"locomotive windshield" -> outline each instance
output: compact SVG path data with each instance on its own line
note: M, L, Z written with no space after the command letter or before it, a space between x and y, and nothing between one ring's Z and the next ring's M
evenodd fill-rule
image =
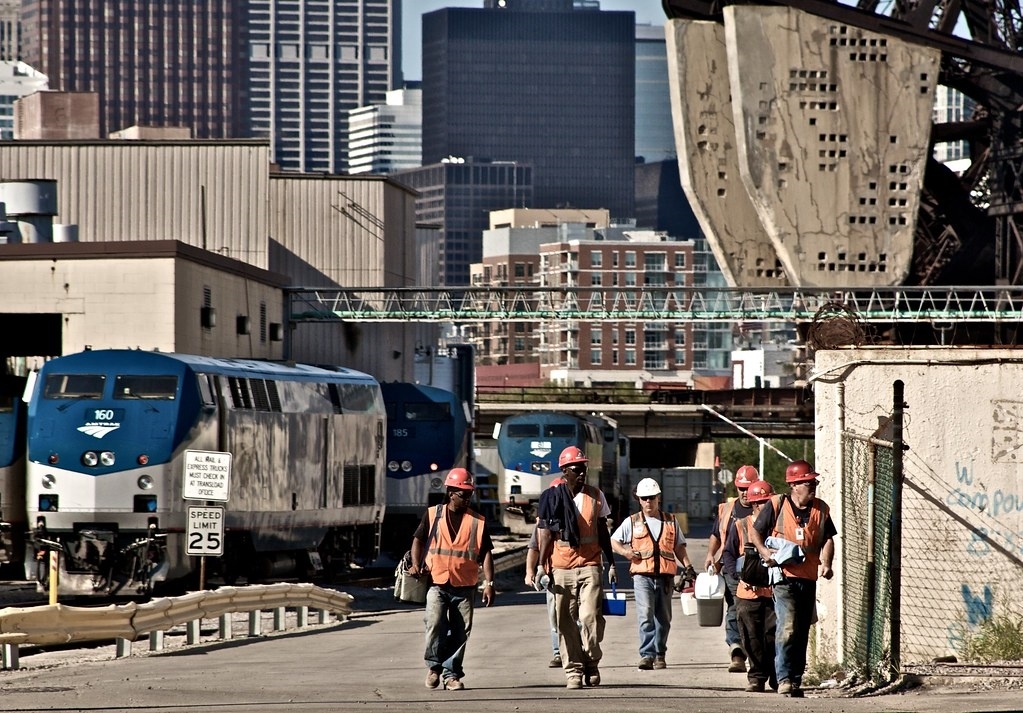
M119 375L115 377L114 399L140 399L171 400L175 399L177 390L178 380L177 376L170 375L166 376L150 375Z
M43 399L101 399L104 387L106 376L101 374L50 374L45 378L43 393Z
M574 438L576 435L576 426L573 424L546 424L544 427L544 437L561 438Z
M404 403L405 415L405 419L409 421L444 421L451 418L450 405L447 403L441 403L428 402L424 403Z
M510 424L506 426L505 435L509 438L527 438L539 436L539 428L537 424Z

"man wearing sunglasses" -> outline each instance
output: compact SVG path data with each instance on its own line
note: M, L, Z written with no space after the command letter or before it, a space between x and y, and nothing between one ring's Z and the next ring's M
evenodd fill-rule
M434 689L443 684L444 689L454 691L465 689L463 663L467 643L472 627L474 602L481 563L484 577L482 600L484 606L490 607L495 597L494 580L493 543L484 518L467 506L475 489L473 475L463 468L452 468L445 479L447 497L445 503L428 509L413 537L410 573L416 576L429 572L433 581L427 593L424 622L426 639L425 661L429 669L425 682L427 688Z
M612 547L617 554L629 560L633 581L639 629L639 670L666 669L666 646L672 618L671 604L674 580L680 561L685 569L684 579L696 581L696 573L687 553L685 537L673 514L660 511L661 491L659 484L651 478L644 478L637 484L635 495L640 504L640 511L623 521L611 537Z
M613 554L606 519L611 511L601 489L585 484L588 459L578 447L568 446L558 457L566 484L544 490L538 504L537 534L540 564L554 582L555 608L563 670L566 676L566 688L579 690L583 685L598 686L601 682L599 663L602 657L601 642L604 634L605 622L602 606L603 592L601 559L607 559L609 581L615 581Z
M816 586L818 578L830 579L833 575L834 537L837 533L828 505L815 495L819 475L807 461L795 460L786 468L786 482L790 487L789 495L775 495L770 500L771 507L762 508L750 533L751 540L768 566L780 565L783 576L781 581L774 584L773 594L776 617L775 665L779 694L802 698L801 680L805 670L809 633L816 607ZM776 550L768 548L765 543L770 536L799 547L803 556L780 564L775 558Z

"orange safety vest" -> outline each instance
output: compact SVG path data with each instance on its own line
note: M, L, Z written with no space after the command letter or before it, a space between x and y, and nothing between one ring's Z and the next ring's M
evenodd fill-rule
M774 495L770 501L777 515L771 535L783 538L800 546L804 553L804 560L800 563L790 563L782 566L783 573L788 577L817 580L819 575L820 552L824 543L823 526L829 515L830 510L828 505L818 498L814 498L810 505L810 515L807 524L802 527L802 537L797 537L798 522L791 499L784 495Z
M574 550L568 542L560 539L555 541L551 560L553 569L573 569L601 564L601 549L596 527L605 527L600 518L600 497L598 489L585 484L581 490L582 502L577 520L579 532L579 546Z
M756 587L746 584L740 577L740 581L736 591L736 597L751 600L762 598L772 598L773 594L773 590L771 586L763 587ZM746 543L751 542L751 537L750 532L753 527L754 518L751 516L736 521L736 528L738 539L738 548L741 553ZM737 573L741 576L741 571Z
M713 557L713 562L718 565L717 570L721 569L720 563L722 558L725 539L727 534L727 528L730 522L735 505L738 501L738 498L727 501L718 505L718 529L717 533L719 540L719 546Z
M448 584L454 587L474 586L478 583L479 567L478 560L483 540L484 517L468 509L463 516L457 533L453 539L446 522L440 523L434 530L434 522L437 517L437 509L431 508L429 512L429 528L436 533L427 555L427 562L434 584ZM441 508L442 517L446 509Z
M666 520L664 512L660 513L662 524L661 535L657 542L659 553L659 570L654 557L654 540L642 512L631 515L632 525L632 536L631 545L634 551L639 552L643 559L640 563L630 562L630 574L657 575L674 575L677 571L677 561L675 555L677 524L674 515L668 514Z

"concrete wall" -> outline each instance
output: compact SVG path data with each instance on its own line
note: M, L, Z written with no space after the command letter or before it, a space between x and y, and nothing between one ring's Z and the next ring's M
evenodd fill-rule
M0 284L4 285L3 312L19 314L60 314L62 325L61 344L64 355L81 351L88 345L94 348L133 348L229 357L281 358L283 342L270 340L269 323L283 323L282 285L265 272L251 269L223 258L213 264L182 254L179 243L153 242L145 252L129 246L122 255L81 257L81 245L58 245L5 246L0 261ZM211 304L217 311L216 327L204 330L199 321L206 288L211 291ZM237 334L236 317L243 314L250 318L250 334ZM265 304L268 328L265 340L260 337L260 304Z
M864 503L843 502L842 490L850 492L850 479L861 477L850 465L849 452L842 453L839 435L843 430L871 437L893 410L893 382L904 382L905 420L905 482L903 504L902 611L902 662L915 662L960 651L965 637L977 632L984 618L1019 611L1017 593L1023 584L1023 400L1023 355L1018 350L969 348L880 348L817 352L813 376L817 429L815 466L822 475L819 496L831 504L839 531L835 581L820 584L818 595L823 614L818 629L821 657L835 661L838 651L851 643L839 596L844 582L861 575L866 563L848 547L858 535L850 530L859 526L852 513Z

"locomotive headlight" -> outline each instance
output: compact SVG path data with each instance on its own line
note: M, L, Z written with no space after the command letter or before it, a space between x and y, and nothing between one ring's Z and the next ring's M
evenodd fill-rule
M55 476L52 474L44 474L41 479L41 484L44 489L51 489L55 486L56 480Z
M390 472L397 472L399 469L399 462L392 460L387 463L387 467Z
M96 453L92 451L88 451L82 454L82 462L84 466L91 467L95 467L98 463L99 459Z
M115 462L116 458L114 453L109 451L105 451L100 453L100 463L104 466L113 466Z
M412 469L412 463L407 460L401 462L401 469L405 472L410 472Z
M145 454L142 454L137 457L137 463L142 466L148 465L149 460L149 456Z
M431 463L429 467L430 471L433 472L438 471L439 467L437 463Z
M56 453L51 453L48 457L48 463L52 465L56 465L59 461L59 455Z
M442 487L442 480L439 478L432 478L430 482L431 489L438 490Z
M149 490L153 488L154 484L153 478L150 475L144 474L137 479L137 484L140 489L145 490Z

